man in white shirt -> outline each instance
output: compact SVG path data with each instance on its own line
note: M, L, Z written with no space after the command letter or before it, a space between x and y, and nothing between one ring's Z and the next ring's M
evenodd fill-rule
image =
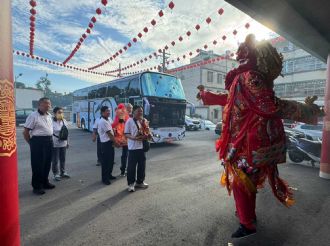
M24 130L23 135L26 142L30 145L31 155L32 178L32 182L33 192L38 195L42 195L45 194L44 189L52 189L56 187L48 181L48 176L50 171L51 163L53 142L52 138L53 132L52 120L51 116L48 112L51 107L51 103L49 98L41 98L39 100L38 111L31 113L28 117L24 126Z
M111 180L116 179L116 177L112 176L113 167L114 161L114 145L116 145L114 137L114 133L112 127L112 121L113 120L109 119L110 113L110 109L106 106L102 106L101 109L101 114L102 116L98 123L98 127L97 129L101 144L101 166L102 182L106 185L110 185L111 183L110 179Z
M134 105L133 110L133 117L128 120L125 125L125 134L128 139L128 150L129 150L127 171L128 191L133 192L135 191L135 187L142 188L148 188L148 184L144 182L145 177L146 159L145 153L143 149L143 140L146 140L148 138L140 133L140 129L142 129L141 121L143 120L143 110L141 106Z
M97 162L96 166L100 166L101 164L101 145L100 138L98 134L98 124L101 118L100 116L100 118L96 118L94 124L93 123L93 128L92 141L95 142L96 140L97 144Z

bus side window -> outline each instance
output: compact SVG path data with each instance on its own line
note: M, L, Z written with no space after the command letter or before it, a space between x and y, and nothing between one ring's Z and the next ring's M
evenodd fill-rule
M88 94L88 99L95 99L97 94L97 90L95 89L91 90Z
M136 78L130 81L128 91L127 96L140 96L140 84L138 78Z
M97 90L97 98L102 98L106 97L107 87L105 86L101 87Z
M120 94L120 90L115 82L114 84L110 84L108 87L107 94L108 97L112 97L114 98Z

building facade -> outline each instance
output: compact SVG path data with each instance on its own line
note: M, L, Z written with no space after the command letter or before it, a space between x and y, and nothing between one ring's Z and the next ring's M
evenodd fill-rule
M16 109L28 109L37 108L37 106L38 100L44 96L44 91L38 89L30 88L15 88L15 93Z
M204 106L201 102L196 99L196 95L198 91L197 88L198 85L205 85L206 90L210 90L216 92L220 92L225 91L225 77L228 71L237 66L237 61L229 58L217 62L208 64L191 69L184 70L173 73L181 80L185 93L188 102L187 113L189 115L197 115L204 119L208 119L215 123L222 119L222 108L219 106ZM202 51L195 57L190 59L190 65L206 60L219 57L221 55L214 54L213 51Z
M277 96L283 98L296 100L302 102L304 101L305 97L314 95L318 96L317 104L322 105L324 104L324 97L326 78L326 64L311 55L305 51L299 48L287 40L283 40L274 44L278 51L284 55L282 73L283 77L278 77L275 81L275 91Z

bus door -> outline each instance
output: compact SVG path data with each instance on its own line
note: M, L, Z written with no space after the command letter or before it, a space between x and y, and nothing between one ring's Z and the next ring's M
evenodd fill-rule
M87 127L90 132L93 128L94 120L94 101L89 101L88 104L88 120Z

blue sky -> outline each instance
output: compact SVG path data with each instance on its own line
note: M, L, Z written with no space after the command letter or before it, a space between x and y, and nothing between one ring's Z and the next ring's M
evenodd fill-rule
M168 45L171 60L202 47L206 44L214 51L221 54L226 50L235 50L238 42L242 41L246 35L251 32L255 33L258 39L269 38L270 31L253 20L248 16L223 1L215 0L190 0L188 5L186 0L174 0L175 7L172 11L167 7L170 1L158 0L108 0L108 4L105 8L99 0L68 0L64 1L52 0L42 1L36 0L37 4L36 25L34 51L35 55L56 61L63 62L75 46L78 40L85 31L91 18L95 16L97 20L91 33L68 64L84 68L94 66L109 57L129 42L141 32L144 36L131 48L113 61L95 70L100 73L117 69L120 62L122 67L131 64ZM59 92L69 92L92 84L105 82L114 78L75 72L47 64L21 56L14 55L14 74L24 74L17 80L33 86L40 77L48 73L52 84L52 89ZM29 0L13 0L12 8L13 22L13 48L27 53L29 49L30 9ZM153 58L147 62L129 70L131 72L159 65L161 61ZM168 65L171 68L189 63L188 59ZM224 8L224 14L220 16L216 11L220 8ZM96 8L101 8L102 14L98 16L95 12ZM206 17L211 17L212 21L209 25L205 22ZM162 9L165 15L160 18L157 13ZM184 34L190 29L192 35L188 38ZM198 32L194 28L196 24L200 24L201 28ZM146 26L150 30L145 35L142 30ZM157 23L153 28L150 22L154 18ZM211 46L214 39L219 41L216 46ZM247 30L244 26L248 21L251 27ZM239 33L235 36L231 33L235 28ZM223 35L228 36L225 42L220 40ZM184 40L179 43L178 36L183 36ZM173 41L177 42L175 46L169 45Z

